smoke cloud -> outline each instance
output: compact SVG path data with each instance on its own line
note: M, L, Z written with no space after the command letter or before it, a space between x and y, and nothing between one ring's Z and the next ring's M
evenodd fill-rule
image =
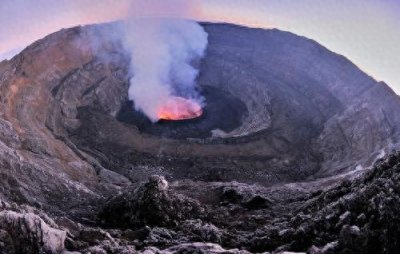
M195 101L201 105L204 100L195 89L198 70L193 67L193 63L203 57L207 44L207 34L199 24L186 18L195 16L198 11L196 1L146 1L134 1L131 7L131 14L124 26L124 46L131 55L131 77L129 91L129 99L134 101L135 109L141 111L149 117L153 122L159 120L158 110L173 97L178 96Z

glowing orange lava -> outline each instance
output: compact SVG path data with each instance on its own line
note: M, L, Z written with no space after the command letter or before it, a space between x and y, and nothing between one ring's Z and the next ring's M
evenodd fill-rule
M161 120L182 120L193 119L198 117L202 115L203 111L201 107L198 103L193 100L186 99L181 97L174 96L169 98L163 106L159 109L158 114L158 118Z

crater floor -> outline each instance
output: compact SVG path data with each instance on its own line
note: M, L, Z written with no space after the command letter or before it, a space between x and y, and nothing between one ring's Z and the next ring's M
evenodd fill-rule
M121 109L117 115L117 120L131 125L135 127L142 133L149 134L163 138L182 139L202 139L218 137L230 132L242 125L242 119L244 119L248 113L245 104L225 91L225 92L213 87L202 87L201 95L205 98L205 104L203 108L203 114L197 118L188 120L172 121L161 120L153 124L142 112L134 110L134 105L132 101L128 101L122 105Z

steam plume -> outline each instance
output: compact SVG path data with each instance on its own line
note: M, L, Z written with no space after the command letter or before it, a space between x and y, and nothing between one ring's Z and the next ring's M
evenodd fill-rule
M194 16L197 8L195 1L144 1L135 1L132 7L131 16L126 23L124 28L125 38L125 48L131 53L131 71L133 75L130 81L129 98L134 101L136 109L142 111L153 121L158 121L158 111L172 96L180 96L202 103L202 99L195 89L198 72L191 64L203 56L207 45L207 34L199 24L183 18Z

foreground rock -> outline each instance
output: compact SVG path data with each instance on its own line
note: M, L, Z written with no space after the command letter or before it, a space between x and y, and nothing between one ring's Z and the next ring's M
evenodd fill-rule
M168 183L163 176L153 175L148 181L137 188L130 188L118 196L109 200L99 215L100 223L106 226L130 228L134 228L141 227L146 225L151 226L167 226L172 227L176 226L183 221L187 219L200 217L204 210L197 201L168 190Z
M66 238L66 231L60 229L50 218L43 214L40 216L34 213L35 210L29 211L29 209L19 209L16 205L12 206L1 201L2 205L0 207L0 253L12 254L23 253L59 253L64 250L64 242Z
M197 253L220 254L249 254L249 252L242 250L235 249L231 250L227 250L216 244L202 243L191 243L187 244L183 244L175 246L172 247L165 250L159 250L155 248L150 248L140 253L145 254L161 254L182 253Z
M399 248L400 224L400 151L384 158L365 174L351 181L345 180L333 188L312 193L293 194L300 189L267 188L253 185L247 186L237 183L179 183L169 184L163 177L153 176L136 188L129 187L120 195L107 201L99 215L107 229L77 223L64 216L56 216L52 219L39 209L1 202L0 215L0 253L69 253L147 253L233 253L307 253L317 254L340 253L396 253ZM232 189L251 199L252 195L270 199L269 205L250 209L241 202L226 202L226 190L230 193ZM189 195L191 188L199 188L199 192ZM203 199L213 192L216 199ZM280 195L294 192L289 199ZM205 184L209 187L201 188Z

